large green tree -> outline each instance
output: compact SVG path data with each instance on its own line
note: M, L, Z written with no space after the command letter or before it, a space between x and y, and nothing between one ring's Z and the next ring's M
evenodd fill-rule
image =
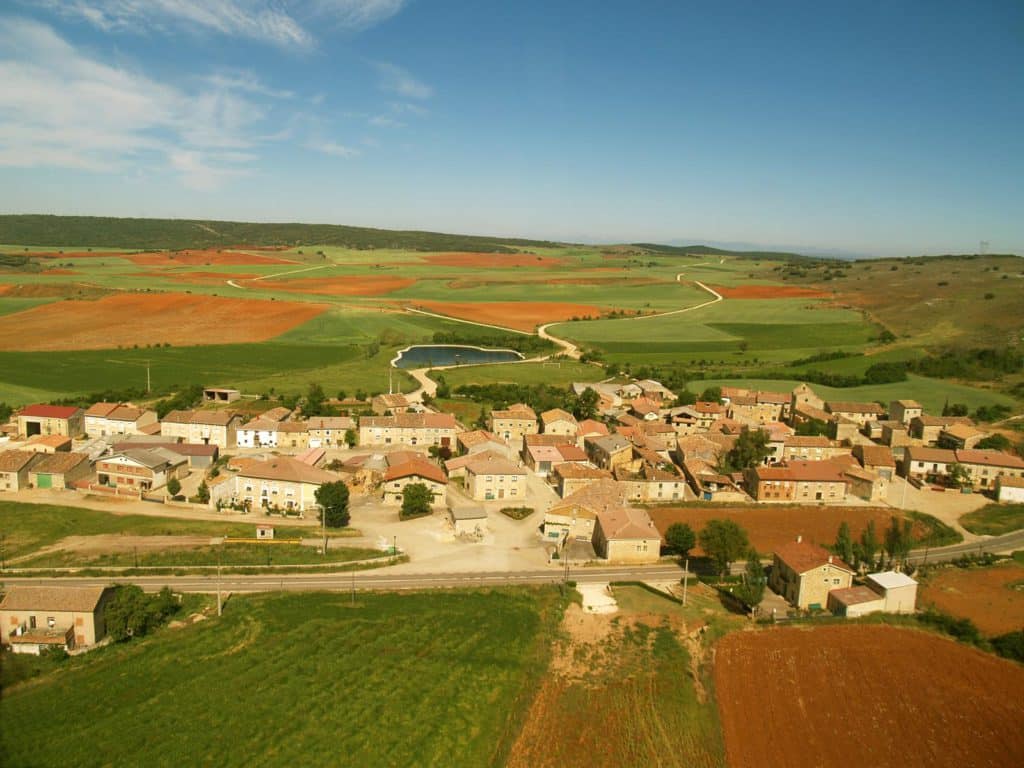
M890 559L899 562L904 562L909 554L913 544L912 529L912 521L906 519L902 520L893 515L890 526L885 533L885 549Z
M119 587L104 612L105 624L108 634L116 641L122 641L134 637L144 635L156 628L168 617L179 609L179 605L168 587L164 587L158 594L147 596L140 587L133 585L125 585Z
M728 472L741 471L761 464L771 451L768 446L769 434L763 430L751 430L745 425L741 430L733 447L725 456L721 469Z
M168 493L172 496L176 496L180 492L181 488L180 481L176 477L172 477L167 483L167 489Z
M750 606L756 606L760 604L764 596L766 578L764 569L760 561L759 556L756 550L752 549L748 551L744 576L744 584L739 596Z
M411 483L403 488L403 499L399 517L405 519L430 514L433 500L432 494L428 486L422 483Z
M834 553L844 560L846 563L851 564L854 562L854 546L850 530L848 523L844 521L840 524L833 548Z
M580 420L592 419L596 418L598 412L597 407L600 400L599 394L592 387L587 387L577 398L573 408L573 412L575 417Z
M349 490L346 484L341 480L322 484L315 492L316 501L321 507L323 518L327 527L337 528L346 527L350 522L349 503Z
M668 550L682 558L688 557L690 551L696 544L696 535L692 528L687 524L683 523L673 523L667 529L665 533L665 542Z
M880 543L877 536L874 520L869 520L858 541L854 546L854 552L859 564L863 564L869 568L873 567L875 563L875 558L880 548Z
M723 576L728 574L730 564L741 557L749 547L749 541L746 531L733 520L714 519L709 521L701 531L699 537L700 545L714 563L718 572Z

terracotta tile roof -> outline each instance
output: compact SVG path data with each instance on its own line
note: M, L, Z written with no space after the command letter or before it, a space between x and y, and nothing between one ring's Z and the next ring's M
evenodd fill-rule
M527 451L535 463L548 462L554 463L563 461L559 445L527 445Z
M919 409L923 407L916 401L914 400L903 399L894 401L902 407L906 409Z
M859 445L854 447L854 455L858 457L864 467L895 467L895 461L891 449L886 446L868 445Z
M355 420L348 416L324 417L318 416L312 417L307 421L308 429L313 430L347 430L355 427Z
M337 481L341 478L334 474L303 463L289 457L276 457L267 461L248 459L236 459L231 463L238 468L238 476L242 477L319 485Z
M542 446L540 445L553 446L571 444L575 442L571 436L565 435L537 434L529 434L524 436L525 446Z
M831 442L826 436L805 436L793 435L786 438L783 445L788 448L793 447L798 448L802 447L815 448L827 448L831 446Z
M30 468L30 472L45 474L62 474L74 469L83 463L89 463L89 456L83 453L67 452L59 452L51 454L40 454L40 460Z
M601 510L625 507L628 490L624 484L610 479L606 480L599 480L568 496L560 502L555 502L550 511L555 514L559 514L558 510L569 507L585 508L595 515Z
M757 391L756 398L758 403L782 405L791 403L791 397L790 393L765 391Z
M511 404L507 409L493 410L491 412L492 418L512 420L519 420L536 421L537 417L533 409L522 403Z
M960 440L967 440L976 437L985 435L985 432L969 425L963 424L953 424L944 428L941 432Z
M443 470L438 466L421 458L417 458L389 467L384 476L384 481L386 482L407 477L421 477L442 484L447 484L448 480Z
M1017 456L1000 451L976 450L957 450L955 454L957 459L960 463L1009 468L1024 469L1024 459Z
M567 444L555 446L564 462L586 462L588 458L584 450L575 445Z
M97 402L90 406L85 412L85 416L96 417L106 417L120 406L118 403Z
M41 404L27 406L21 410L19 415L23 416L43 418L69 419L81 412L80 408L67 406L57 406Z
M569 413L561 409L556 408L543 412L541 415L542 422L546 425L558 421L566 421L575 424L577 423L575 418Z
M704 401L698 401L691 406L694 411L701 414L724 414L726 410L722 404L716 402Z
M567 462L558 465L554 470L555 474L565 479L594 479L596 480L605 479L612 480L612 474L607 470L576 463Z
M107 587L72 587L68 586L52 587L28 586L15 585L10 587L0 605L0 610L71 612L87 613L94 611Z
M526 476L528 473L526 469L515 464L507 459L499 457L488 457L486 458L480 458L467 464L466 468L468 472L478 475L511 475Z
M131 406L122 404L106 415L107 419L112 421L135 422L144 415L147 411Z
M482 430L476 430L469 432L459 433L458 442L467 448L469 448L486 443L491 442L506 445L505 441L490 431Z
M118 452L123 452L127 450L141 448L159 448L184 456L203 456L216 457L219 452L218 446L210 444L195 444L171 442L147 442L123 441L113 445L113 451Z
M412 429L420 429L424 428L457 430L461 427L453 415L444 413L402 413L391 416L363 417L360 422L360 427Z
M497 451L490 450L486 450L477 453L460 456L450 459L445 462L445 468L449 474L454 471L465 467L469 464L476 461L489 458L502 459L508 458Z
M379 400L384 406L389 408L402 407L406 407L410 404L409 401L404 394L398 393L393 393L391 394L382 394L377 396L374 400Z
M797 414L813 420L827 422L831 419L831 415L825 411L809 404L804 403L800 403L796 405L795 411Z
M756 406L758 401L756 395L749 394L745 395L735 395L730 398L731 405L736 406Z
M775 553L776 558L787 565L799 575L824 565L831 564L852 573L853 569L840 558L831 554L826 549L806 541L792 541L777 547Z
M595 438L587 438L585 442L596 446L607 453L610 454L630 448L632 443L621 434L617 433L606 436Z
M957 457L955 452L951 450L918 446L908 446L905 450L905 455L908 461L918 461L936 463L945 463L949 464L957 462Z
M260 415L264 418L275 421L282 421L288 417L291 413L291 410L282 406L269 409Z
M27 466L38 454L32 451L10 450L0 452L0 472L19 472Z
M660 411L660 405L645 397L636 398L631 405L631 409L636 413L642 416L649 414L658 414Z
M72 444L72 439L68 437L60 435L36 435L28 439L28 444L44 446L58 449Z
M237 416L233 412L225 411L201 410L197 411L185 410L176 410L168 413L161 421L168 423L189 424L198 424L212 426L226 426Z
M1024 488L1024 477L1013 477L1011 476L1003 475L998 477L998 483L1003 487Z
M969 417L939 416L925 414L912 418L911 423L917 422L926 427L933 427L937 426L942 427L958 424L974 425L974 422Z
M616 540L656 539L660 541L661 537L646 511L640 509L620 507L598 510L596 516L607 540Z
M579 422L579 430L580 434L585 436L600 435L605 435L609 434L608 427L602 422L591 419L586 419Z

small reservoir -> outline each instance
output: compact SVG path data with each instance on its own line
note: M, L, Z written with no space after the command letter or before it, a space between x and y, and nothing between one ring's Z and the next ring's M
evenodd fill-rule
M511 349L489 349L471 346L431 345L417 345L401 350L391 362L394 367L407 369L476 364L507 362L524 359L523 355Z

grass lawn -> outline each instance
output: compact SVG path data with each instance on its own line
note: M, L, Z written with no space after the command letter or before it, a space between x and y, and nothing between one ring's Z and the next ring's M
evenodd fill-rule
M256 523L265 521L257 518L250 523L223 522L155 517L143 515L117 515L102 511L76 507L30 504L0 500L0 532L4 537L4 552L7 559L27 555L68 536L84 536L105 534L160 535L196 535L254 537ZM275 526L275 535L280 538L313 537L320 535L319 528Z
M436 380L439 375L443 377L453 389L464 384L479 384L512 383L526 385L547 384L551 386L567 386L576 381L593 382L605 378L604 370L600 367L569 360L550 362L476 366L466 366L432 373L430 377Z
M501 766L519 720L530 700L561 614L561 599L556 589L358 595L355 605L339 594L271 595L232 597L222 617L105 649L69 661L55 674L6 690L0 708L2 749L10 765L98 765L125 764L161 766L215 764L228 767L267 764L302 765Z
M970 532L979 535L1000 535L1024 528L1024 504L989 504L984 507L969 513L960 518L961 525Z
M326 563L345 563L353 561L388 557L387 553L377 550L362 548L329 547L326 557L315 547L292 544L239 544L233 543L221 546L175 547L160 551L135 553L123 551L97 555L60 551L42 555L18 563L16 567L42 569L72 567L95 568L128 567L165 567L214 566L219 563L226 567L243 566L265 566L304 565ZM308 537L315 538L314 530L309 530Z

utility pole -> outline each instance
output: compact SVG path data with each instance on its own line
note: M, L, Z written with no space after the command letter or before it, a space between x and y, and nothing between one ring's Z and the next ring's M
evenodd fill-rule
M683 606L685 607L687 603L687 592L689 571L688 566L688 557L685 562L684 568L683 591Z
M151 381L150 366L150 362L148 359L146 362L147 388L147 393L151 393Z
M326 519L327 510L326 507L322 507L321 510L322 525L323 541L323 555L326 559L327 549Z
M351 573L351 605L355 606L354 605L355 585L355 573L354 569Z
M0 571L5 570L5 534L0 534Z

